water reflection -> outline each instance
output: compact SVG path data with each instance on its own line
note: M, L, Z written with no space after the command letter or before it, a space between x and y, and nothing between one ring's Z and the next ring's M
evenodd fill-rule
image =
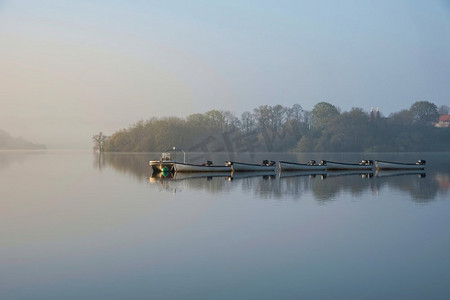
M134 177L139 180L147 180L149 175L152 171L148 164L149 160L149 154L121 153L93 153L93 166L101 171L104 167L109 167L124 174L130 175Z
M355 197L361 196L368 191L370 186L369 179L373 178L373 173L365 171L349 171L345 172L339 171L335 171L331 172L327 172L322 181L313 182L311 189L317 201L324 203L336 199L340 193L345 193L350 194Z
M407 193L415 203L427 203L434 200L439 190L439 186L433 178L428 179L425 172L400 172L392 171L390 172L378 172L375 180L372 185L372 190L378 193L383 189L394 190Z
M152 173L149 179L149 183L158 185L159 190L165 190L174 193L180 192L186 189L199 190L203 190L212 193L217 193L222 192L225 188L224 182L228 181L230 177L230 172L196 173L170 173L172 172L165 173L159 172L161 173Z
M282 199L288 197L298 200L310 195L317 201L324 204L335 199L341 194L347 194L353 197L361 198L366 194L376 195L382 192L393 193L397 194L402 193L409 195L411 200L418 203L427 203L434 200L438 194L448 194L450 183L449 175L436 166L428 166L426 171L432 175L427 177L425 171L393 171L373 172L363 171L325 172L321 171L309 172L299 172L261 173L257 172L241 173L185 173L153 174L148 164L151 154L121 154L106 153L94 156L94 166L100 170L105 167L110 167L119 172L130 175L139 180L144 180L164 191L175 193L189 189L211 193L224 193L236 189L240 189L246 193L251 193L261 198Z
M376 172L376 176L379 177L391 177L400 176L411 175L415 175L420 178L426 176L426 174L424 170L377 170Z
M35 150L31 151L23 150L0 150L0 171L9 168L9 166L15 163L19 163L21 164L23 163L27 160L36 155L43 155L47 153L47 151L43 150Z
M310 193L318 203L324 204L337 198L342 194L348 194L359 199L368 193L376 195L384 191L395 191L409 194L412 200L418 203L427 203L433 200L439 192L448 194L449 176L438 175L433 178L427 178L425 173L411 172L402 173L398 172L371 173L363 172L340 172L318 173L297 172L292 174L284 173L253 173L231 174L224 173L220 174L197 174L179 173L163 175L161 173L152 175L149 180L151 184L159 184L167 190L174 192L186 189L202 190L212 193L223 192L237 187L246 193L251 193L263 199L268 198L280 199L288 197L298 200Z
M449 190L450 188L450 178L449 174L446 174L438 173L435 175L435 179L438 184L440 188L440 189L445 190Z
M240 172L232 173L229 177L228 179L231 181L232 180L250 178L259 177L265 180L271 179L275 179L276 177L276 173L273 171L268 171L270 172L264 171L260 172L256 171L257 172Z

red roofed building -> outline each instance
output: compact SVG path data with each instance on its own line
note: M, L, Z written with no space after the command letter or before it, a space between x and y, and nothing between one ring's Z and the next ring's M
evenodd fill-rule
M446 114L448 115L441 115L439 118L438 124L437 122L435 125L435 127L450 127L450 114Z

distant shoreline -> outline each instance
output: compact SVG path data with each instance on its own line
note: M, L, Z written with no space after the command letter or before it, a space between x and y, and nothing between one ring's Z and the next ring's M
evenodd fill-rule
M41 144L32 143L21 137L13 137L8 133L5 131L0 129L0 150L44 150L48 148L45 145Z

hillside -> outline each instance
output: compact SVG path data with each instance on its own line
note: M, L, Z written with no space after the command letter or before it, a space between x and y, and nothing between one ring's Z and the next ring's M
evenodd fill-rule
M46 149L46 145L35 144L28 141L20 137L17 138L13 137L6 132L0 129L0 149L25 149L29 150L36 149Z

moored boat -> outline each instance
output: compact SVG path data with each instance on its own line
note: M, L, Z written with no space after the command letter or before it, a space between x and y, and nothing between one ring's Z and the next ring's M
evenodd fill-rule
M372 170L373 168L373 161L371 160L362 160L361 162L357 163L348 163L329 161L325 161L326 165L326 170Z
M262 164L254 164L238 162L230 161L226 161L225 164L231 167L232 172L242 172L263 171L275 171L276 166L276 162L272 161L264 160Z
M207 163L199 165L175 162L173 168L175 172L231 172L231 168L230 166L222 165L215 165L210 161L207 162Z
M326 165L323 161L318 164L316 161L312 160L307 163L308 164L295 163L293 162L279 161L279 167L281 171L323 171L326 169Z
M219 177L227 178L230 176L230 172L170 172L166 173L158 172L159 173L154 172L149 179L150 182L154 182L158 180L168 180L177 181L195 179L203 179L201 178L208 179Z
M152 168L154 172L173 172L174 170L174 165L177 161L172 160L169 152L163 152L160 160L153 160L149 161L149 164Z
M396 162L382 161L378 160L376 161L375 162L375 166L377 170L421 170L425 169L426 161L424 160L419 160L415 163L406 163Z
M153 168L154 172L164 172L162 173L169 172L231 172L231 167L224 165L214 165L210 160L203 164L190 164L185 162L181 163L171 159L170 152L163 152L160 160L149 161L149 165Z

